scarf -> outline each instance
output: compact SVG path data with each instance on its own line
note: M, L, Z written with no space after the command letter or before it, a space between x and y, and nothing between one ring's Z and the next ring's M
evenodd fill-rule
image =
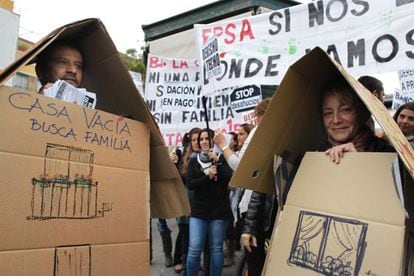
M203 160L201 160L200 155L202 154L198 153L197 156L197 160L200 166L201 166L201 170L203 171L205 175L209 175L209 168L213 165L211 161L207 161L207 162Z
M377 151L373 148L373 142L376 141L376 137L374 133L368 126L364 125L358 129L358 130L353 139L345 143L347 143L352 142L357 150L357 151L361 152L368 151ZM339 145L344 144L336 141L328 137L328 139L322 143L322 144L319 150L324 151L332 147Z

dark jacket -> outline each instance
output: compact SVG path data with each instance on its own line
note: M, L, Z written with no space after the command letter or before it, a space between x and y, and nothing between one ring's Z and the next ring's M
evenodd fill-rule
M228 185L232 175L232 171L225 161L222 155L217 164L217 180L212 179L202 171L201 165L199 163L196 155L190 159L186 175L186 183L188 188L194 192L194 196L191 205L191 217L195 217L206 220L221 219L231 219L231 211L230 209Z
M274 223L277 211L277 202L275 196L259 192L253 192L251 196L247 212L244 221L242 232L252 234L257 237L262 235L264 232L264 238L270 238L272 233Z

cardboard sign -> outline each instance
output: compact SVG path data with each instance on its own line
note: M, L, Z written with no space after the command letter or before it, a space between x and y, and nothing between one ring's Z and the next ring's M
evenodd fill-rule
M307 153L302 161L290 191L274 235L264 274L299 275L402 275L403 252L405 228L404 224L405 216L394 186L391 170L378 170L378 168L390 168L396 154L371 153L347 154L339 166L330 161L324 153Z
M403 161L410 174L414 176L414 151L394 120L381 102L375 97L353 77L318 47L291 66L286 74L264 116L240 163L238 168L232 178L230 185L238 186L267 193L275 193L273 182L273 161L274 155L281 155L286 151L298 156L308 151L317 151L320 145L326 136L320 115L320 92L332 79L342 75L349 83L376 119Z
M0 129L3 134L0 139L0 163L2 170L0 177L0 233L0 266L2 275L100 275L104 274L123 275L149 275L149 223L150 214L155 217L173 217L189 214L189 203L180 175L171 161L156 124L123 64L116 49L101 22L96 19L88 19L64 26L52 32L16 61L0 72L0 84L2 84L24 65L36 60L36 56L55 40L66 39L78 41L85 60L83 87L96 93L97 105L95 110L64 102L34 93L28 93L0 86Z
M287 202L274 229L274 235L266 267L267 271L283 275L311 275L345 273L352 275L400 275L402 271L404 244L404 211L398 198L391 171L391 164L396 155L384 153L347 153L339 165L334 165L324 153L306 153L287 196ZM414 176L414 151L382 103L321 49L316 48L292 65L285 76L254 135L231 181L230 186L242 187L267 193L275 193L273 161L275 155L280 156L287 152L294 156L317 150L326 136L323 128L320 108L321 92L332 80L343 76L368 108L380 125L410 174Z
M27 51L17 60L2 70L0 74L0 85L16 73L18 69L28 63L36 61L36 56L55 40L66 39L77 41L85 58L84 71L82 86L90 91L96 92L97 100L96 110L101 110L122 116L127 116L144 123L150 128L151 135L150 152L150 159L151 205L151 217L166 217L170 218L189 213L189 204L180 175L170 160L168 149L165 145L158 127L146 105L144 100L139 93L130 75L123 64L115 47L102 22L97 19L87 19L69 24L55 30L40 41L32 48ZM96 45L99 45L99 51L97 51Z

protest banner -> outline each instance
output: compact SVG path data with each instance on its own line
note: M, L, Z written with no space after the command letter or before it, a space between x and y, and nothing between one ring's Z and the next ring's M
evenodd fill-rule
M246 85L252 82L269 85L278 85L290 65L310 50L318 46L325 50L352 74L356 76L365 74L391 72L401 69L401 64L412 64L414 60L414 28L411 23L413 19L414 9L414 3L410 1L385 0L381 1L363 0L321 0L259 15L205 25L195 25L195 33L200 57L202 56L201 46L213 36L217 37L222 74L214 81L216 89L238 85ZM210 90L211 82L205 77L203 83L203 89ZM206 76L203 71L200 76Z
M202 107L200 77L200 68L198 60L194 59L182 59L163 57L149 54L148 61L146 78L145 99L150 110L159 126L165 142L167 146L181 146L182 141L184 134L194 127L206 128L206 114ZM219 127L224 129L226 132L237 131L239 125L246 122L251 123L255 123L255 118L253 112L254 107L262 100L262 96L260 86L251 84L247 87L230 87L204 94L207 98L207 113L210 128L214 129Z
M221 70L219 54L218 49L218 42L217 38L214 36L208 40L203 47L202 52L202 58L204 69L207 75L207 79L215 78L221 75Z
M400 83L401 90L405 93L410 93L414 92L414 68L408 68L410 69L401 70L398 72Z
M414 69L412 68L411 68L403 70L399 70L398 74L400 82L400 89L395 89L395 91L393 97L392 108L393 110L397 110L400 106L408 102L410 102L414 101Z

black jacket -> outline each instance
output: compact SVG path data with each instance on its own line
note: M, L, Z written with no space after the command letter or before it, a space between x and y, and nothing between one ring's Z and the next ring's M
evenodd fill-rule
M264 232L264 238L270 238L272 233L273 227L275 220L278 205L275 196L262 193L258 192L253 192L251 197L244 221L242 232L252 234L257 237L262 235Z
M232 171L221 155L219 161L217 164L217 181L211 178L202 171L201 166L197 160L197 156L194 156L190 159L186 175L186 182L188 189L194 191L194 196L191 205L191 216L206 220L221 219L231 219L231 211L230 209L228 185L232 175Z

